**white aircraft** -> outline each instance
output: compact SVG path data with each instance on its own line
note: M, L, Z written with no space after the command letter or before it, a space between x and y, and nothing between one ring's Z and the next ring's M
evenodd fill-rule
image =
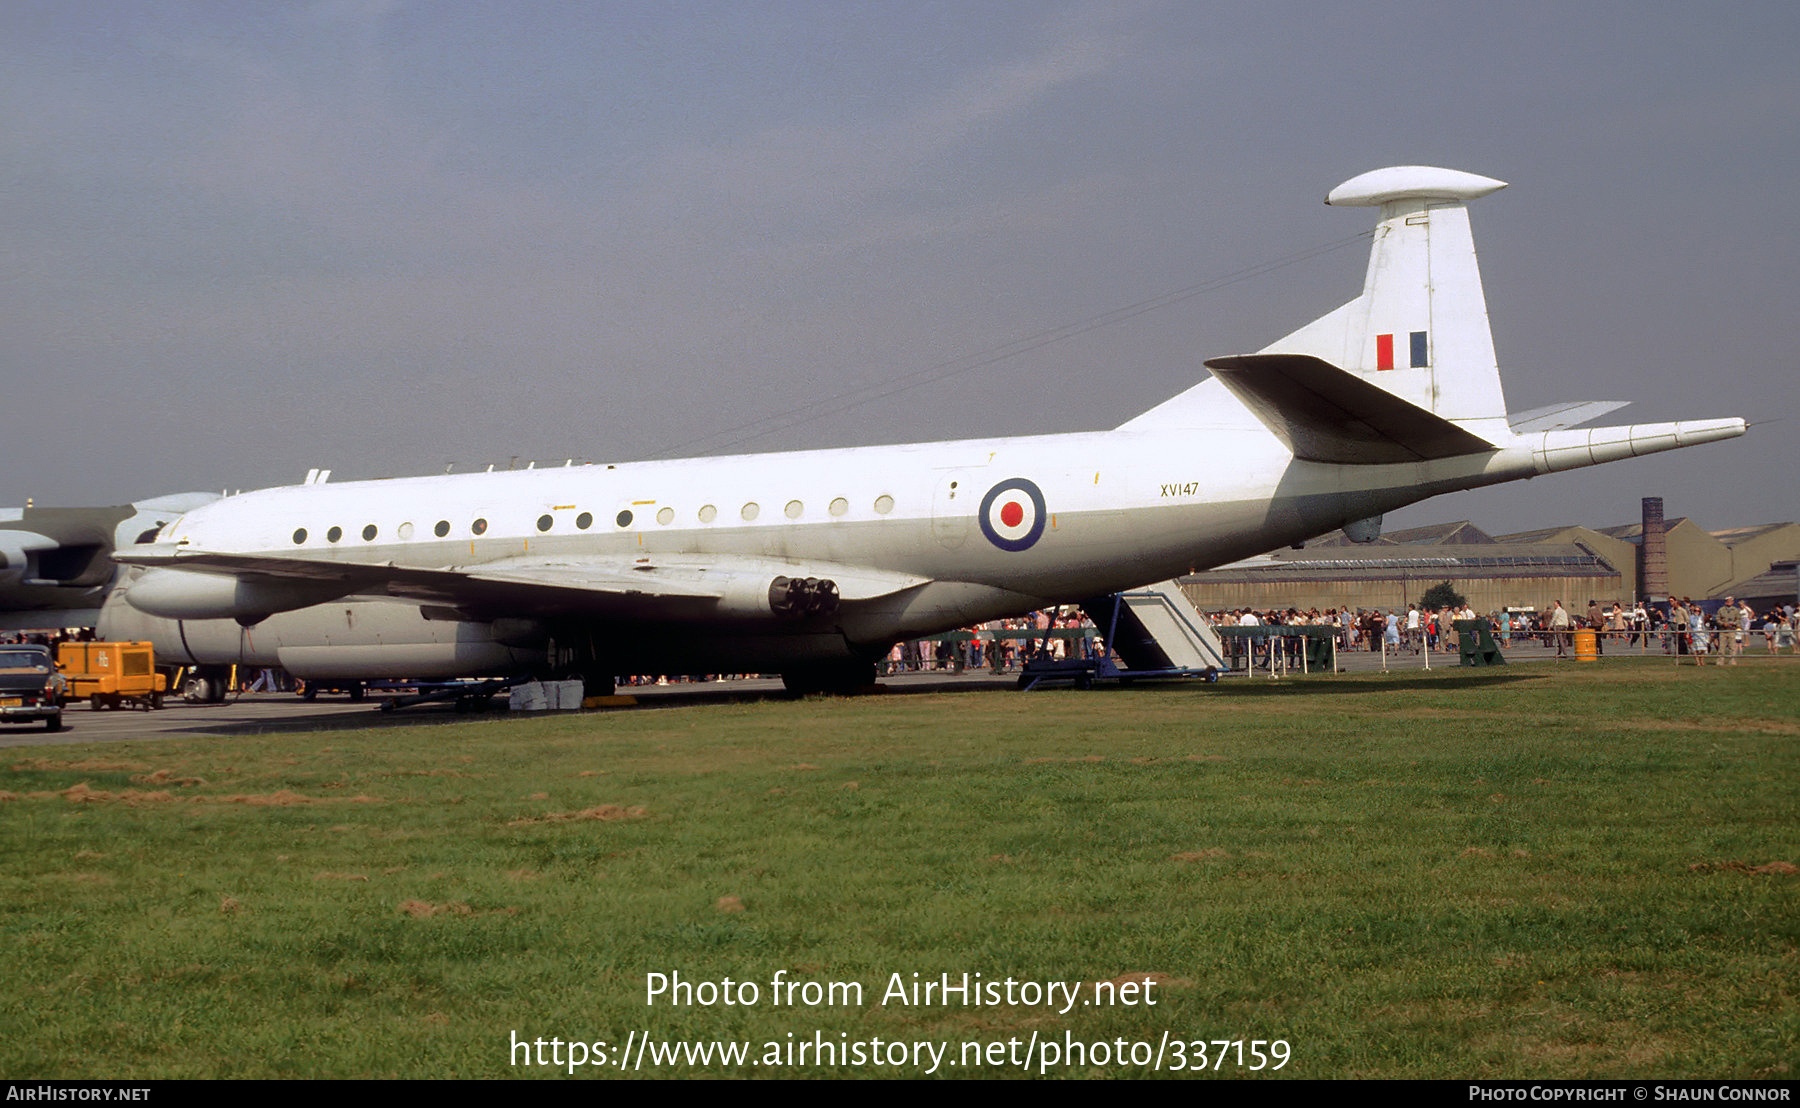
M216 493L184 493L108 507L43 507L33 506L0 508L0 631L30 630L96 626L104 599L117 571L111 556L116 548L150 540L166 524L184 512L220 498Z
M1746 431L1740 418L1568 430L1609 405L1598 402L1507 418L1466 206L1505 183L1456 170L1411 166L1372 170L1333 189L1326 203L1381 209L1362 295L1255 354L1211 359L1209 379L1111 431L294 486L236 495L187 513L149 543L116 554L133 567L107 604L101 631L110 638L152 640L165 662L279 665L304 678L485 676L554 670L584 676L591 692L610 690L613 673L781 672L793 688L843 688L872 680L872 661L897 641L1136 587L1309 539L1337 528L1372 542L1384 513L1435 495L1734 437Z

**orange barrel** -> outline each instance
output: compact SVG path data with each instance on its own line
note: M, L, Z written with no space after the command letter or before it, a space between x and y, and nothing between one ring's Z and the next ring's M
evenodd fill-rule
M1592 630L1576 630L1573 635L1574 645L1574 654L1577 661L1595 662L1598 658L1597 633Z

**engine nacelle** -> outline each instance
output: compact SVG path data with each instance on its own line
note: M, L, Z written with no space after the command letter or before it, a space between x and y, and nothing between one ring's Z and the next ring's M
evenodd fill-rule
M351 590L341 582L296 580L279 578L246 578L167 568L152 568L127 587L126 599L133 607L152 615L181 620L230 619L246 624L258 622L271 614L308 607L346 595Z
M54 546L50 539L30 532L6 530L0 532L0 586L16 586L38 577L38 570L36 564L38 552L46 546Z

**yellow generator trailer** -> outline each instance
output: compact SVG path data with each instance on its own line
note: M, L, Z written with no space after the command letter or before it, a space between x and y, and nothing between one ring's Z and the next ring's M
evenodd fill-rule
M130 705L148 710L160 708L167 685L167 678L155 670L152 644L148 642L65 642L58 646L58 663L68 684L68 700L88 699L94 710Z

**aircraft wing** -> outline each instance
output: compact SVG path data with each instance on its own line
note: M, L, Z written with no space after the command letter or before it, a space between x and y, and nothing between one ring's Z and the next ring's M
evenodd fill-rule
M1210 359L1203 364L1300 459L1340 464L1410 463L1491 451L1496 445L1443 418L1319 358L1300 354L1257 354Z
M688 554L669 560L646 555L627 560L579 557L559 560L511 560L451 570L396 570L386 589L390 595L449 604L466 611L512 615L554 616L578 613L605 618L656 620L700 620L780 614L776 591L791 592L802 606L809 603L799 595L824 583L830 606L875 599L929 583L926 578L834 563L789 561L748 556Z
M283 596L269 612L301 606L284 598L304 599L307 605L347 595L389 595L456 610L465 618L580 616L624 620L710 620L827 612L837 605L879 598L930 583L915 575L833 563L735 555L521 557L463 566L427 568L172 548L161 543L155 548L141 546L115 555L120 562L178 570L270 586L263 594L245 594L245 616L256 610L255 595Z

